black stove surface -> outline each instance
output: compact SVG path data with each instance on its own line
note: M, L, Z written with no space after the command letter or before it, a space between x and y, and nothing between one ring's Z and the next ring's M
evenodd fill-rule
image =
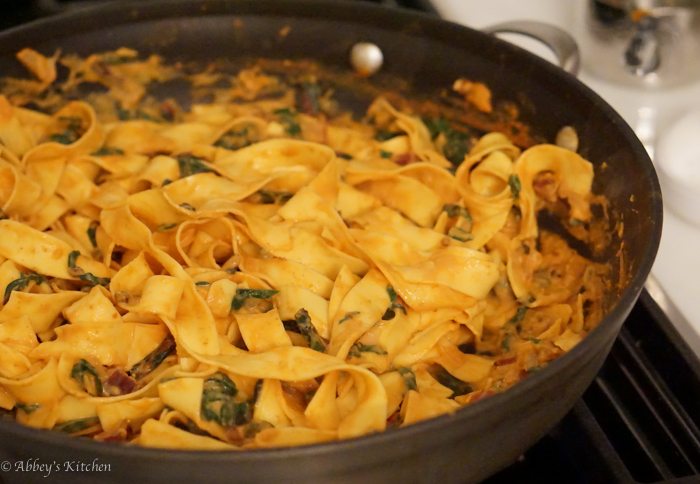
M671 322L645 290L629 317L600 373L583 397L557 427L530 449L514 464L487 480L486 484L519 483L557 484L636 483L700 483L700 362L682 339ZM3 0L3 14L0 18L0 30L41 17L72 9L106 3L111 0ZM398 8L408 8L436 14L429 0L328 0L333 1L361 1L365 3L379 3Z

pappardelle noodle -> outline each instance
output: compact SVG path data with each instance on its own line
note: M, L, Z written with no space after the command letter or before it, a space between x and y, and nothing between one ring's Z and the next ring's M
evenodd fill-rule
M227 77L213 69L192 73L128 49L82 57L46 57L27 48L17 55L35 79L4 79L0 111L0 407L23 424L101 440L180 449L239 449L307 444L359 436L437 416L506 389L578 344L601 319L608 268L579 255L562 235L538 225L538 212L554 214L571 237L587 242L595 239L591 164L572 150L544 143L522 150L497 131L480 135L440 118L424 118L378 97L360 120L341 110L330 87L309 76L293 84L253 66ZM173 99L156 101L147 93L148 85L186 77L194 91L210 88L211 96L183 110ZM100 86L81 97L74 94L87 86ZM60 64L69 74L57 81Z

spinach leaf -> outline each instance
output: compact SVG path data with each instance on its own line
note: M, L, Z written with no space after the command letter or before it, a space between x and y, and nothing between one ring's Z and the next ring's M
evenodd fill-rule
M449 230L447 235L452 238L459 241L463 242L467 242L473 239L473 235L469 232L461 227L455 226Z
M291 136L297 136L301 134L301 128L297 120L297 112L288 108L274 110L274 114L277 115L281 123L285 128L286 132Z
M505 334L502 340L501 344L501 348L506 352L510 351L510 346L511 334Z
M394 131L382 130L378 130L375 135L374 138L379 141L386 141L393 138L405 134L401 131Z
M452 226L447 233L448 236L454 239L462 242L466 242L473 239L473 235L471 234L472 224L472 218L467 208L456 204L447 204L443 206L443 211L447 213L448 217L453 218L458 218L457 225Z
M474 391L471 385L463 381L456 378L441 366L437 366L437 368L431 371L431 375L442 385L452 390L453 392L450 398L454 398L456 396L463 395Z
M209 421L213 421L224 427L231 427L237 425L241 425L249 422L252 416L252 410L249 402L237 402L234 399L238 392L235 384L227 375L221 372L217 372L205 380L204 384L200 409L200 414L203 419Z
M279 292L277 290L269 289L257 289L237 288L231 303L231 310L237 310L242 308L246 300L250 298L259 299L268 299Z
M131 111L123 108L120 104L116 108L116 112L118 119L122 121L135 120L144 120L153 122L160 123L162 120L140 109L132 110Z
M397 369L397 370L403 378L406 386L408 390L417 390L417 384L416 380L415 375L411 369L406 367L401 367Z
M225 373L217 372L205 380L204 385L204 391L214 392L220 394L233 397L237 395L238 392L235 383Z
M24 403L17 403L16 402L15 407L16 408L23 411L28 414L30 414L37 410L41 407L41 404L37 403L26 404Z
M77 266L77 259L80 255L80 251L74 250L69 253L68 258L68 273L73 276L77 277L81 280L87 282L91 286L100 285L107 286L110 282L110 278L102 277L98 277L89 272L85 272L81 267Z
M394 318L396 314L396 310L400 310L403 314L407 314L407 311L404 305L398 302L398 296L392 286L387 286L386 290L389 296L390 301L390 305L382 316L382 320L390 320Z
M32 273L27 274L21 273L20 277L10 282L6 287L3 298L3 304L7 304L11 296L12 291L16 290L20 291L27 287L31 281L36 284L40 284L46 282L46 280L44 276L38 274Z
M443 146L443 153L446 158L455 165L461 164L469 150L469 138L465 133L455 130L451 130L445 134L446 138L446 142Z
M119 104L116 108L116 112L117 116L120 121L126 121L132 119L132 114L128 110L121 107Z
M168 335L156 348L133 366L128 372L131 377L138 380L146 376L154 370L171 354L175 351L176 347L175 341L172 335Z
M66 132L51 134L49 137L50 141L56 142L62 144L67 145L71 144L77 140L78 136L68 131L64 131Z
M94 286L98 285L107 286L110 282L109 278L98 277L91 273L87 272L79 276L79 279L88 283L89 286Z
M518 199L521 189L521 182L518 176L513 174L508 177L508 183L512 193L514 199Z
M430 133L433 140L443 134L444 140L442 147L443 155L451 162L455 165L460 164L463 160L469 149L470 143L469 136L462 131L453 128L449 121L443 118L435 118L431 119L422 119Z
M520 323L523 319L528 310L529 309L525 306L519 306L515 314L509 321L509 323L516 324Z
M373 353L380 355L385 355L388 353L384 349L379 346L375 345L369 345L357 342L349 349L349 356L360 357L362 353L368 352Z
M449 217L453 218L457 217L461 217L469 221L472 221L472 218L467 208L456 204L445 204L443 207L443 211L446 212Z
M94 249L97 247L96 234L97 228L99 224L97 221L92 221L89 226L86 232L90 242Z
M326 347L325 343L316 330L312 323L308 312L302 308L295 315L295 321L300 332L306 339L311 349L321 352L325 351Z
M338 324L341 324L351 319L361 313L358 311L348 311L338 322Z
M270 422L262 420L263 421L252 421L245 426L243 433L245 438L251 438L255 436L259 432L268 428L272 428L274 427Z
M82 269L77 266L77 259L80 255L80 252L76 250L69 252L67 263L69 270L68 272L72 275L78 275L84 273Z
M102 156L119 155L123 155L124 151L121 148L104 146L92 153L92 156Z
M424 124L428 129L430 133L432 139L436 138L442 133L449 131L451 127L448 121L444 118L440 117L441 118L429 118L423 119Z
M212 172L214 171L204 163L205 160L196 157L190 154L183 154L176 157L178 164L181 179L198 173Z
M177 227L177 223L170 223L166 224L162 224L157 226L156 230L159 232L163 232L168 231L176 227Z
M230 150L236 150L248 146L257 140L249 126L245 126L239 129L231 129L219 138L213 145Z
M98 424L100 421L98 417L86 417L88 418L83 418L71 420L62 423L55 426L53 430L70 434L76 433L82 431Z
M74 364L71 370L70 376L79 383L82 388L89 394L95 396L103 396L103 386L99 375L97 371L89 362L84 359L80 359L77 363Z
M190 204L186 202L182 202L184 203L180 203L179 206L184 209L190 211L194 211L196 210L195 207Z
M63 132L51 134L48 138L52 141L67 145L76 142L82 135L82 121L80 117L66 116L58 118L64 126L64 130Z
M291 199L294 194L289 192L276 191L262 190L262 189L257 192L259 203L264 204L281 204L285 203Z

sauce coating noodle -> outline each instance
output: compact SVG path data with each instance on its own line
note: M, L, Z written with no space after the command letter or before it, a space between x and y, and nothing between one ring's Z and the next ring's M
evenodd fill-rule
M572 236L588 243L592 236L593 166L578 154L556 145L540 144L523 151L499 132L480 135L442 119L425 119L378 97L359 121L338 107L332 88L309 76L293 84L253 66L228 77L211 69L188 75L154 55L144 59L128 48L83 58L45 56L27 49L17 55L37 80L5 79L0 100L0 388L0 406L24 424L109 441L187 449L236 449L307 444L358 436L434 417L504 390L576 345L601 320L608 269L578 254L561 235L538 225L538 212L554 213ZM211 88L214 99L183 110L175 100L156 101L146 93L149 84L185 76L195 89ZM69 101L87 83L102 85L102 91ZM57 61L70 69L66 80L57 80Z

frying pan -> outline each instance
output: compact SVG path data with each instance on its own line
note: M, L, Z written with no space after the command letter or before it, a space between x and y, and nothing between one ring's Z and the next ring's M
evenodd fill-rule
M166 1L110 5L32 23L0 34L0 73L20 75L13 53L26 46L51 54L55 49L82 54L128 46L145 53L157 52L169 60L201 61L238 57L307 58L345 69L349 50L356 41L369 41L381 46L386 62L378 78L390 75L402 79L413 93L428 96L450 86L460 76L488 84L496 99L522 100L521 117L536 135L551 140L562 125L574 126L580 138L580 153L596 165L595 191L606 195L624 223L624 234L616 242L625 262L621 264L613 250L609 260L617 270L616 277L627 281L604 320L575 348L508 390L446 415L396 430L327 444L237 452L211 452L156 450L101 443L27 428L10 421L0 421L0 461L32 462L61 465L49 477L72 482L299 482L371 483L402 482L472 482L482 480L511 463L556 424L579 399L600 368L620 328L643 287L658 247L662 221L661 194L653 165L632 131L612 108L571 75L541 59L490 35L420 14L349 2L289 1ZM13 471L0 474L6 482L43 481L42 472ZM65 463L82 462L90 468L81 472ZM277 33L285 26L291 27L284 40Z

